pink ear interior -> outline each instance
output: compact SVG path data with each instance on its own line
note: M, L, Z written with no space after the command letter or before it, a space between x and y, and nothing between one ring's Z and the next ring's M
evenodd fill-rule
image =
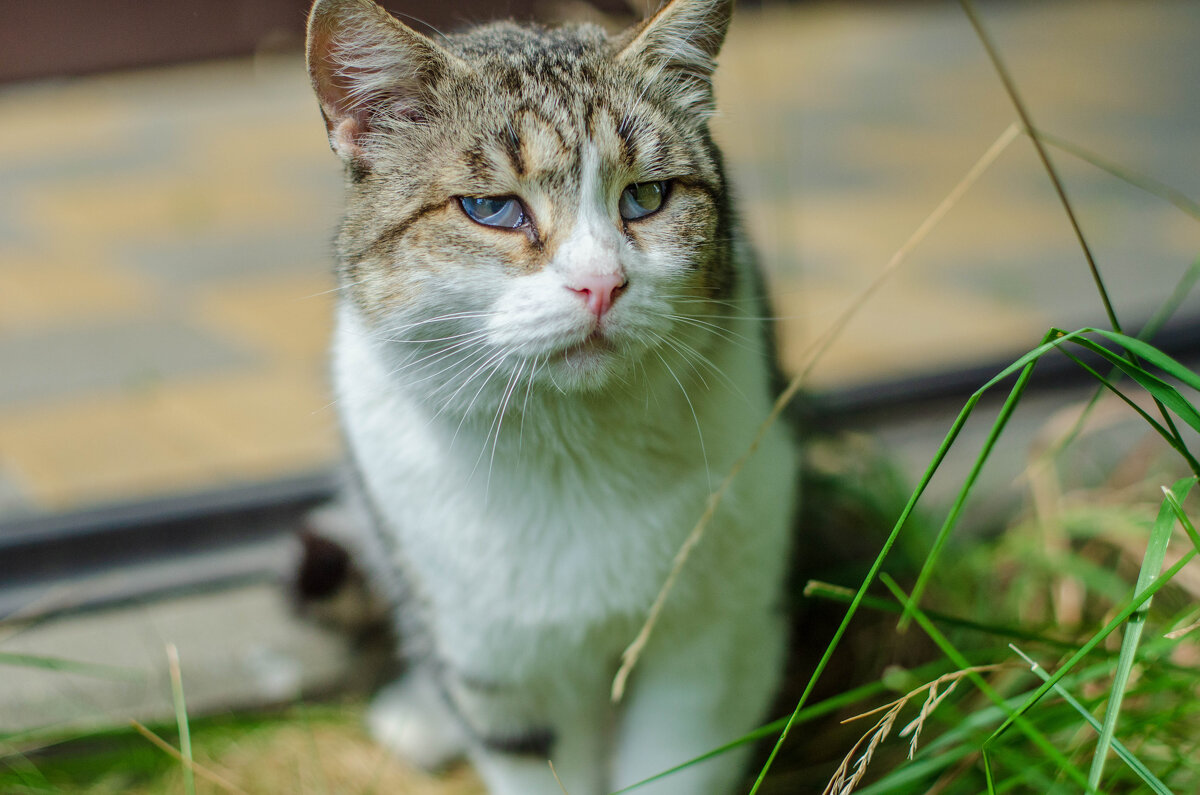
M381 113L392 118L421 122L425 117L420 105L419 72L411 61L424 53L402 37L403 28L397 30L386 24L371 27L372 37L348 37L337 20L315 20L310 29L308 47L310 75L324 114L331 145L340 155L362 155L362 140L375 126Z
M364 102L353 102L353 72L342 66L343 61L336 49L336 29L324 26L314 27L311 32L308 47L309 65L313 84L319 100L333 147L341 151L340 143L357 148L357 141L366 130L369 112Z

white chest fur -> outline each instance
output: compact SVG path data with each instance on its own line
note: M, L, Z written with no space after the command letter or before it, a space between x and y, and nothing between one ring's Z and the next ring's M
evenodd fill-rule
M684 394L673 373L660 373L648 392L616 390L601 396L540 394L525 399L498 426L491 412L467 419L439 411L390 375L391 366L349 305L340 315L334 373L346 432L370 496L429 606L441 654L470 659L490 659L505 669L526 664L546 643L578 643L596 628L612 628L615 647L593 650L608 658L628 642L664 580L676 551L703 511L707 495L748 443L768 408L761 357L728 344L715 351L713 361L740 390L713 380ZM767 608L774 597L786 549L795 453L781 431L768 438L728 497L671 605L700 622L730 602Z

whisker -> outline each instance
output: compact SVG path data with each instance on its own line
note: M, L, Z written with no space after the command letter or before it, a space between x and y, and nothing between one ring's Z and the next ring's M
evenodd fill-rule
M700 381L706 391L710 388L702 373L698 370L693 361L686 356L682 348L678 347L677 341L672 340L662 335L654 334L653 336L656 341L679 354L681 360L690 367L692 371Z
M672 347L686 360L692 360L707 367L714 375L721 379L730 390L749 405L749 399L736 381L731 378L707 356L690 345L678 339L667 338L663 341Z
M504 352L499 351L483 365L465 382L463 387L472 380L485 368L489 368L482 382L465 409L462 413L462 417L450 441L450 447L453 447L455 441L467 419L471 414L471 410L482 393L493 377L499 370L503 362Z
M400 322L393 326L372 330L379 334L388 335L427 325L463 319L474 319L494 316L494 312L467 312L463 311L443 314L425 318Z
M451 362L441 369L417 379L407 382L413 385L422 383L434 379L461 364L460 372L466 369L487 355L488 350L485 342L477 342L463 349L468 350L481 347L485 349L474 360L464 362L464 358L457 358L451 357L452 351L443 352L435 361L451 358ZM430 398L435 396L447 386L444 385L437 387L430 393ZM448 378L447 382L452 382L453 378ZM467 357L474 354L468 352Z
M463 422L470 413L469 409L474 405L475 400L505 355L503 350L491 352L485 351L461 369L464 370L478 362L483 361L475 369L457 388L446 400L444 405L434 415L435 419L453 404L458 395L482 373L488 370L488 374L463 413ZM460 421L458 428L461 429L463 423ZM432 394L436 395L440 388Z
M717 324L699 319L691 316L668 313L658 313L660 317L686 324L706 331L736 346L748 351L757 352L758 347L750 347L756 340L745 335L723 327Z
M344 290L362 283L362 280L361 280L339 284L332 288L303 296L302 300L308 300Z
M696 427L702 456L705 465L706 475L709 485L710 493L712 489L711 482L711 472L709 466L705 444L703 438L702 428L693 404L683 384L662 355L656 350L653 351L678 385L685 400L692 414Z
M776 315L762 316L757 314L753 315L743 314L748 308L757 310L763 308L763 301L757 297L744 299L717 299L709 297L686 295L663 295L657 297L671 304L701 304L706 306L723 307L736 311L736 315L724 315L723 317L745 318L751 320L765 320L776 319L781 316Z
M481 337L486 335L485 331L475 330L447 336L427 339L422 338L408 339L396 337L379 338L383 341L394 343L403 343L407 344L420 345L424 344L428 345L440 342L447 342L460 339L467 337Z
M651 388L649 379L649 375L645 367L644 362L639 359L638 365L642 373L642 381L646 388L646 394L645 398L644 411L648 413L649 411L651 398L653 397L656 408L659 406L658 397Z
M525 395L522 405L521 416L521 421L518 444L518 460L523 452L523 438L529 398L536 375L543 362L538 361L541 359L540 355L535 357L527 381Z
M493 353L489 359L490 350L486 348L483 351L469 361L457 362L458 366L456 371L441 384L430 391L428 398L432 400L444 391L455 386L457 378L464 372L482 361L484 362L469 377L459 384L453 393L447 398L435 414L430 418L430 422L434 421L449 408L454 399L479 373L492 359L501 354Z
M390 377L427 362L436 362L464 349L469 349L486 343L485 334L462 340L452 345L437 349L417 359L404 361L389 373Z
M488 475L485 485L485 505L490 491L490 482L494 468L495 457L501 429L508 405L514 390L529 360L522 360L519 366L513 373L509 380L504 392L495 418L493 422L494 430L489 429L489 433L492 437L491 453L489 459ZM485 437L480 457L487 445L487 437Z
M386 329L375 331L371 336L378 338L386 338L398 333L430 324L457 320L487 318L495 316L497 312L459 312L446 314L406 323Z

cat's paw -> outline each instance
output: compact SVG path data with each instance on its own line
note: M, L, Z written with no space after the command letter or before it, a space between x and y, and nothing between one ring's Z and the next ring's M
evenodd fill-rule
M377 742L401 758L425 770L434 771L443 768L462 757L466 751L468 738L457 716L453 714L431 677L414 671L380 691L373 700L366 715L368 731Z

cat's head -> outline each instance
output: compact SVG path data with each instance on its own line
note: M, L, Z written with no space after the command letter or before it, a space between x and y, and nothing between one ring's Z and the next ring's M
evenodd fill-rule
M549 30L500 22L435 41L402 24L369 0L318 0L309 18L308 64L333 149L348 166L347 217L339 239L343 293L377 336L395 349L413 376L444 390L472 378L504 384L547 383L566 391L598 389L656 363L690 359L707 348L706 319L733 288L732 231L720 159L706 125L713 108L711 74L729 22L730 0L673 0L647 21L615 37L592 25Z

